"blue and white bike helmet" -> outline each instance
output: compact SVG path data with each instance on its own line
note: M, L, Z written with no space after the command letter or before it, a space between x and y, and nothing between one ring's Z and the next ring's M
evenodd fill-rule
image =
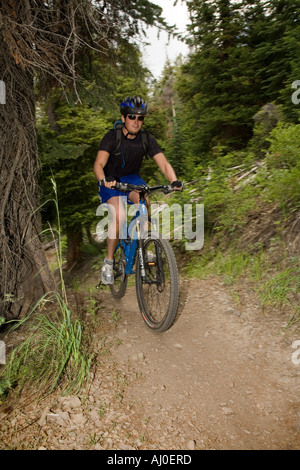
M146 115L148 110L147 108L147 104L141 97L137 96L138 97L128 97L123 100L120 105L120 110L122 115L126 116L128 114L142 115Z

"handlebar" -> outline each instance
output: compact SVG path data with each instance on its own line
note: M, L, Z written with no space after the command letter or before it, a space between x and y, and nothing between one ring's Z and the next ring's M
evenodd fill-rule
M139 191L145 194L158 190L161 190L164 194L168 194L177 190L170 185L159 185L151 187L147 185L137 185L129 183L116 182L116 184L111 188L118 191L123 192ZM100 181L100 185L103 186L106 184L102 181Z

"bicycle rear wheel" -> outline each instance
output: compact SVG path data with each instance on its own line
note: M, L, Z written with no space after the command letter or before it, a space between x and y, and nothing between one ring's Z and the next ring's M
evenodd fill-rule
M143 281L141 274L141 269L138 256L136 262L136 293L139 306L143 319L150 328L159 332L163 332L170 328L174 322L177 314L179 295L179 286L178 271L175 257L172 249L168 241L161 238L155 239L149 238L144 241L143 248L144 263L146 275L146 280Z
M125 273L125 265L126 267L125 255L123 247L119 245L116 250L114 254L114 262L113 266L114 276L114 284L110 285L110 289L113 296L120 299L124 296L127 286L127 281L128 279Z

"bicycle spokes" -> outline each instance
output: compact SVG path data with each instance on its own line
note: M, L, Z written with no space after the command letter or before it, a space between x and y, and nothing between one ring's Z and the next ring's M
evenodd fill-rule
M110 286L110 290L114 297L119 298L123 297L125 293L127 285L127 276L125 272L126 263L125 259L125 255L123 247L119 245L116 250L114 257L114 263L113 267L114 277L114 284Z
M172 250L167 240L149 239L144 242L144 253L146 278L142 278L139 266L137 267L136 282L137 295L140 308L144 319L149 326L159 331L164 331L170 327L174 320L177 312L179 290L178 287L178 276L175 258Z

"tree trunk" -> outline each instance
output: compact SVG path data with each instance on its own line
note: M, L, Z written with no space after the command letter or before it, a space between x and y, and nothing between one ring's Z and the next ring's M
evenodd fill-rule
M37 185L38 161L36 138L34 93L34 78L32 72L20 64L17 56L14 57L13 50L9 52L0 29L0 79L5 83L6 95L5 103L0 104L0 165L1 169L0 178L1 193L0 198L0 253L1 261L0 284L0 315L6 318L15 317L26 314L31 305L35 302L46 292L54 288L54 281L51 275L41 243L40 237L41 227L38 209L39 205L39 189Z
M83 237L82 229L81 224L80 226L69 228L67 226L67 270L71 270L77 263L80 259L81 255L81 245Z
M86 232L89 243L91 245L94 247L100 252L103 250L103 244L100 243L96 241L92 234L90 230L90 227L87 226L85 229L86 229Z

